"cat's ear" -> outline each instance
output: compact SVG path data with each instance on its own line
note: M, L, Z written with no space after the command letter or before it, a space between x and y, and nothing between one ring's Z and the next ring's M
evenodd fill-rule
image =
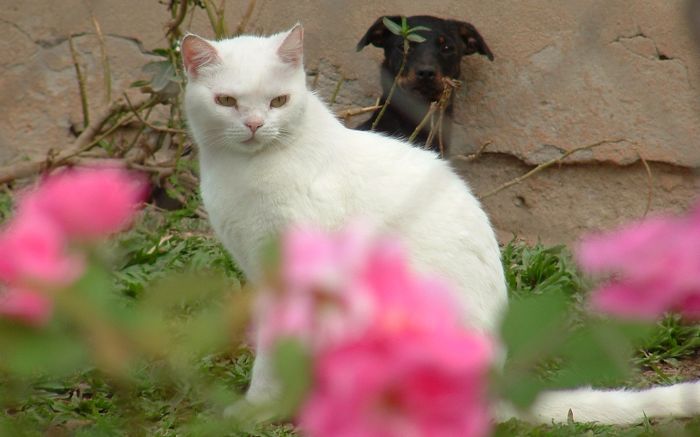
M283 62L296 66L300 66L303 58L303 28L301 24L297 23L287 34L278 49L277 52Z
M218 63L220 59L215 48L206 40L194 34L186 34L181 43L181 53L185 69L189 77L196 77L202 67L209 65Z

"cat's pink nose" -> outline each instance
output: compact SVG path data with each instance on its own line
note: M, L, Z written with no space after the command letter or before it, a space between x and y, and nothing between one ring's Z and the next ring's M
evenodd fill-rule
M264 124L262 120L260 119L254 118L256 119L249 119L245 121L245 125L250 129L253 134Z

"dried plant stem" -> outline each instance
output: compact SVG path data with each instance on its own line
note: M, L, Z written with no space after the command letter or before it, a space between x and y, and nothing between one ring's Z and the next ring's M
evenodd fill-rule
M412 133L408 138L408 142L413 142L417 136L432 116L437 107L437 102L431 102L429 107L425 115L421 120Z
M341 119L346 120L352 117L374 111L382 107L380 105L374 105L365 107L347 109L340 111L336 112L336 116Z
M340 90L345 80L345 78L342 74L341 77L338 81L336 85L329 101L329 104L332 105L335 103Z
M181 36L181 32L179 28L186 16L187 12L188 4L188 0L179 0L179 8L177 14L173 20L167 25L167 29L166 36L171 36L176 39Z
M437 105L439 109L437 124L437 130L439 150L440 157L444 157L444 153L443 128L444 115L452 95L453 91L461 86L461 81L445 77L443 80L443 89ZM431 130L425 145L428 149L432 144L434 136L434 127L431 123Z
M225 37L227 33L226 27L224 19L224 8L225 2L222 2L220 8L217 8L213 2L213 0L203 0L203 3L212 28L214 32L217 39L220 39Z
M238 25L236 29L235 35L239 35L243 34L246 30L247 26L250 21L256 5L256 0L250 0L247 8Z
M178 134L184 134L188 132L186 130L165 127L154 125L146 120L141 116L136 108L132 104L127 94L124 92L124 97L126 101L127 105L129 109L136 117L142 124L152 129L157 131Z
M624 139L615 139L613 140L605 139L592 144L574 148L564 153L559 157L553 159L541 164L524 174L509 181L482 195L477 197L482 200L491 196L512 186L520 183L532 176L553 165L562 161L569 156L577 152L590 149L604 145L619 143L627 140Z
M402 74L406 63L409 45L407 40L404 40L404 47L402 60L398 71L393 81L386 99L379 113L375 119L371 126L371 130L375 130L376 127L383 116L386 110L390 103L398 83L398 81Z
M96 117L89 126L87 126L73 144L64 151L55 156L44 159L32 161L15 163L6 166L0 167L0 183L7 183L20 178L31 176L49 169L56 166L65 164L68 160L88 150L98 143L108 135L124 124L132 116L129 116L116 123L98 138L96 138L107 121L116 115L123 113L127 109L124 101L115 101L108 107L98 113ZM142 109L153 103L147 100L138 103L137 107Z
M68 39L70 51L77 78L83 116L83 126L86 127L90 124L89 108L85 80L79 62L78 55L73 42L73 35L70 35Z
M492 144L492 141L485 141L479 148L475 153L468 155L456 155L451 157L454 159L469 162L473 161L479 158L483 153L488 145Z
M445 150L443 136L443 121L445 109L441 108L439 113L438 120L438 138L439 154L441 158L444 158Z
M647 200L644 212L642 218L646 217L649 212L650 211L653 197L653 177L651 169L647 161L638 149L634 148L637 154L645 169L647 176L647 185L648 189L647 194Z
M91 18L97 36L100 49L100 54L103 73L104 91L104 97L103 101L105 105L112 100L111 70L107 53L105 40L99 23L93 12L91 10Z

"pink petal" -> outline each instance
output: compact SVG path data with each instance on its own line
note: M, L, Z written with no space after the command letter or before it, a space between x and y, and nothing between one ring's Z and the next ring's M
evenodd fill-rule
M38 213L22 213L15 217L0 235L0 279L9 283L26 282L62 286L67 285L77 279L83 272L83 264L82 259L66 254L66 242L62 233L52 222Z
M352 436L487 436L490 424L486 395L487 374L491 356L489 341L458 332L438 334L434 333L386 335L379 333L370 333L361 339L324 352L319 359L316 372L317 383L302 410L300 420L301 427L312 437L329 435Z
M85 239L101 238L124 229L129 225L146 193L146 184L141 176L119 169L106 168L102 169L82 169L65 171L49 177L33 191L27 194L20 204L19 211L35 211L44 215L54 221L69 237Z
M0 294L0 317L16 320L32 326L43 326L47 324L51 316L53 304L51 300L45 295L37 292L14 288L2 292L4 293Z

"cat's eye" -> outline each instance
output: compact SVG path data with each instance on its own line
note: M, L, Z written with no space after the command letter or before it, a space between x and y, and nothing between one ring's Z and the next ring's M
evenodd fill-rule
M270 107L274 108L278 108L284 105L285 105L288 100L289 95L282 95L272 99L270 102Z
M226 95L217 95L215 98L215 102L220 105L222 106L231 107L237 107L237 101L234 97Z

